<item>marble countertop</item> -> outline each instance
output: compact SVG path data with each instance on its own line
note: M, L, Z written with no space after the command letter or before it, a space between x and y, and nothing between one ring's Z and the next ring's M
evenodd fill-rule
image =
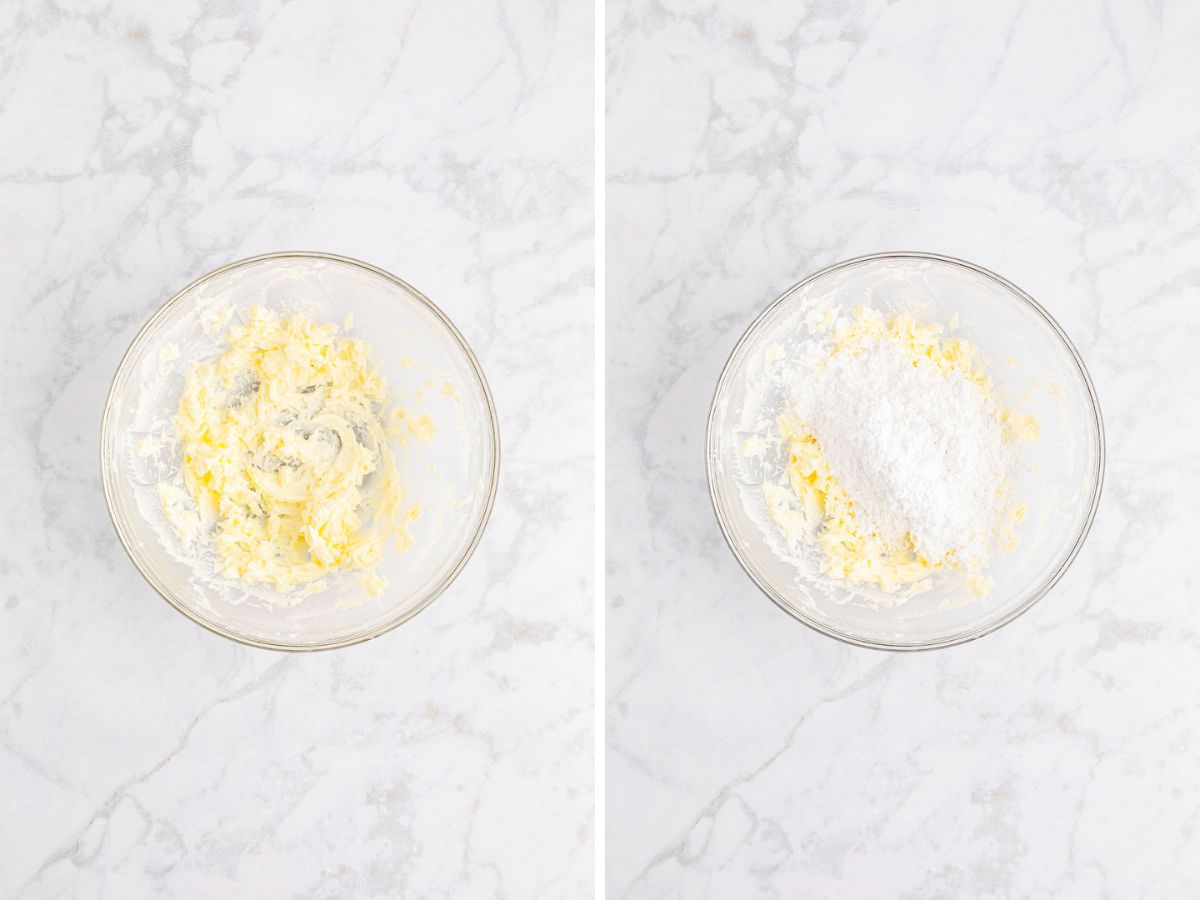
M580 488L593 456L592 9L588 3L290 3L17 2L0 5L0 271L4 286L2 410L10 429L1 445L0 664L0 896L357 897L590 896L593 882L592 490ZM483 543L459 580L425 613L383 638L343 651L301 656L249 650L198 629L157 597L126 558L107 519L97 470L100 409L119 358L143 320L187 281L228 261L276 249L320 249L369 260L408 279L448 312L479 354L499 407L504 448L500 494Z
M608 382L607 888L612 897L1191 897L1200 881L1200 694L1200 615L1192 563L1200 498L1200 224L1200 6L1186 0L1147 3L909 0L806 4L614 0L608 11ZM754 588L722 541L704 485L702 435L712 388L736 338L765 304L803 276L840 259L886 249L931 250L971 260L1009 277L1045 304L1077 344L1092 373L1106 420L1109 456L1105 495L1089 541L1061 583L1031 612L994 635L948 651L899 656L843 646L790 620Z

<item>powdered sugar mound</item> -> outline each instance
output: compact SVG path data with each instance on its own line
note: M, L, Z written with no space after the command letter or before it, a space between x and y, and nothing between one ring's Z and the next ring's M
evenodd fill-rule
M984 389L957 372L943 373L932 361L914 360L894 341L882 340L855 352L836 352L813 377L794 373L788 387L796 416L817 437L831 472L852 499L863 524L890 543L910 535L919 554L934 563L953 553L962 562L985 560L991 537L1005 511L1003 492L1013 460Z

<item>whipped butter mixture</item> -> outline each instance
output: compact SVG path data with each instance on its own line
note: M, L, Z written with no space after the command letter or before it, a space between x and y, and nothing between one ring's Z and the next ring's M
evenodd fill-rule
M298 313L284 319L262 307L251 308L246 323L228 328L220 356L189 370L174 425L181 447L184 490L165 483L159 489L162 508L186 546L202 533L211 533L219 575L304 595L324 588L326 575L359 571L369 593L380 594L386 582L373 571L390 539L402 550L413 542L408 527L420 514L419 504L406 504L390 439L433 439L434 426L427 416L414 417L390 404L388 387L364 341L339 335L337 325L318 323Z
M985 595L993 586L983 569L994 546L1011 551L1018 543L1017 527L1027 508L1012 497L1013 442L1037 439L1041 428L1035 418L999 405L976 345L950 334L940 325L862 305L848 317L824 322L831 334L824 357L792 370L787 378L787 405L776 424L786 450L785 476L762 485L768 511L790 547L812 540L820 548L825 576L907 597L929 589L936 573L961 573L972 594Z

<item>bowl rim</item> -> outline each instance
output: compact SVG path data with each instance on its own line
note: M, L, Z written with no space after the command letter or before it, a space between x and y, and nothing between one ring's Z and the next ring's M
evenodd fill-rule
M355 258L322 251L286 250L260 254L233 261L196 278L174 294L151 315L134 336L115 369L106 397L100 425L100 462L102 486L109 519L126 554L149 585L173 608L208 631L243 645L263 649L300 653L338 649L366 642L390 631L411 619L430 605L452 584L474 554L490 519L498 491L501 456L499 422L492 392L478 359L460 331L436 304L409 283L382 268ZM442 323L463 352L482 390L486 407L492 453L485 500L477 525L452 566L421 602L382 624L368 630L333 640L310 644L296 645L244 635L213 622L175 599L169 589L143 565L133 549L130 538L114 510L114 489L109 471L112 460L108 449L112 407L118 382L126 371L131 355L165 315L193 290L208 281L238 268L266 261L282 259L301 259L330 261L355 267L381 277L399 287L419 302Z
M723 537L740 566L760 590L782 610L815 631L852 646L897 652L912 652L947 648L972 641L994 632L1013 621L1031 608L1056 585L1076 558L1089 534L1099 506L1106 468L1106 443L1102 415L1094 385L1082 357L1066 333L1050 313L1026 292L1007 279L979 265L951 256L929 252L896 250L868 254L833 263L807 276L787 289L758 314L738 339L723 366L713 393L705 434L705 467L709 497ZM818 279L842 269L880 260L925 260L961 267L998 283L1043 319L1060 340L1081 377L1091 403L1093 440L1097 455L1095 473L1087 511L1072 545L1053 573L1017 606L995 620L961 633L919 643L901 643L866 638L836 629L788 604L740 551L725 513L717 497L715 464L717 435L715 425L718 401L729 387L731 364L766 319L798 291Z

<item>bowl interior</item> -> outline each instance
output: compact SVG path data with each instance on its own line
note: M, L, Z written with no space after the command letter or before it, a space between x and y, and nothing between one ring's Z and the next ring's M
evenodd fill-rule
M167 303L136 336L114 379L102 428L102 463L106 495L119 536L144 575L165 598L194 619L226 636L269 647L309 649L343 645L375 635L415 614L441 592L462 567L480 537L494 497L498 462L497 427L488 389L474 357L454 327L418 292L388 274L356 261L319 254L273 254L235 263L199 279ZM431 443L410 440L394 447L401 478L409 499L420 502L424 511L412 529L416 544L402 553L390 545L378 570L390 583L381 596L368 597L358 577L347 575L330 578L327 589L294 603L280 603L273 589L252 587L212 577L211 562L186 553L159 505L158 484L164 481L180 483L178 446L170 441L150 455L139 455L137 445L145 436L162 434L178 406L186 373L193 363L220 353L221 319L226 309L236 324L254 304L282 313L303 312L316 320L342 323L352 314L349 335L367 340L391 388L393 402L433 418L437 435Z
M915 649L949 645L976 637L1019 615L1059 578L1085 538L1098 500L1103 464L1103 440L1098 408L1083 364L1061 329L1037 304L998 277L966 262L928 255L896 253L868 257L832 266L792 288L755 321L735 348L718 385L709 424L707 459L710 487L721 528L743 566L765 592L789 613L830 635L862 645L896 649ZM749 471L741 456L741 438L764 413L757 388L766 376L769 347L790 344L811 312L830 305L848 310L866 303L882 309L910 310L924 320L946 323L958 315L958 333L981 348L1001 402L1035 414L1043 425L1040 440L1022 445L1014 495L1029 504L1029 515L1019 528L1021 543L1011 554L994 553L987 571L995 580L995 588L984 598L972 598L960 579L942 579L932 590L895 607L877 592L852 589L797 566L765 516L761 472Z

